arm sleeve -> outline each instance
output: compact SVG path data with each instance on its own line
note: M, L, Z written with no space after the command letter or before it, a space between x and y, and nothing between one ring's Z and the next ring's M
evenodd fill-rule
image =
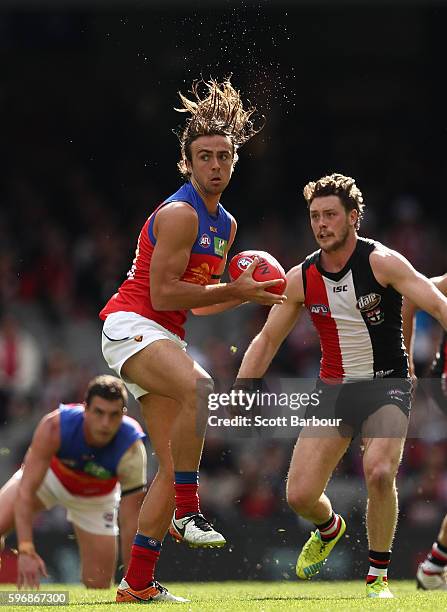
M132 444L122 457L118 465L117 472L119 482L121 486L122 494L123 495L142 489L146 488L147 482L147 456L145 446L140 438Z

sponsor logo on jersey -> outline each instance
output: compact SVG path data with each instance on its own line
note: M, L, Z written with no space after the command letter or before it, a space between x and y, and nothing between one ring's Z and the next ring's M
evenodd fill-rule
M338 286L334 286L333 288L333 292L336 293L347 292L348 290L348 286L346 285L340 285Z
M381 301L381 294L371 293L364 296L359 297L356 304L356 308L362 312L366 312L376 307Z
M403 402L406 394L403 390L398 388L394 388L387 391L387 395L391 397L394 400L396 400L400 402Z
M394 369L389 369L391 370L382 370L375 372L375 377L378 378L383 378L388 376L394 372Z
M84 472L99 479L108 479L112 477L112 473L108 470L102 466L93 462L94 461L90 461L84 465Z
M218 229L217 231L217 227L213 226L209 226L210 231L214 233L217 233Z
M250 266L253 261L253 259L249 257L241 257L237 262L237 267L243 271L244 271Z
M214 239L214 250L215 254L221 257L225 256L224 255L227 243L227 240L215 236Z
M329 309L327 305L321 304L314 304L310 306L310 311L312 314L316 314L325 315L329 313Z
M206 248L210 247L211 243L211 240L209 235L204 233L200 238L199 243L199 245L205 248Z
M136 336L134 337L134 341L138 342L142 342L143 338L143 336L141 335Z

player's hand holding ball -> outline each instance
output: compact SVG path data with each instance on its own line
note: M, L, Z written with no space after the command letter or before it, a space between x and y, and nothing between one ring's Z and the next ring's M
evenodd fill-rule
M266 305L270 305L283 303L286 298L284 292L287 284L286 277L284 270L277 260L271 255L264 251L260 251L251 250L239 253L232 258L229 265L229 275L243 300L255 302Z

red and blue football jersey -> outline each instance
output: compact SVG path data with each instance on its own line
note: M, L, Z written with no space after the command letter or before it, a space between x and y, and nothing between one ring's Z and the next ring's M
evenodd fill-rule
M219 202L216 215L210 214L200 196L189 181L175 193L166 200L152 213L143 226L138 239L134 261L126 279L101 311L99 316L104 321L110 313L121 311L133 312L156 322L183 339L185 335L184 326L187 316L187 310L159 311L153 309L150 292L150 265L156 241L153 231L155 216L162 207L171 202L186 202L194 208L198 217L198 230L196 239L193 245L188 263L181 281L202 285L210 284L212 277L216 272L225 254L231 231L232 217Z

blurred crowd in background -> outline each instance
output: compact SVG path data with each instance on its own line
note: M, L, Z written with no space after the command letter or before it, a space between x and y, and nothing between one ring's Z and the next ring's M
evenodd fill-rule
M336 170L355 177L367 203L360 234L378 239L406 256L417 269L431 277L447 271L445 240L445 126L435 76L443 61L441 25L446 9L433 6L388 6L322 10L306 4L243 4L237 11L231 3L207 11L165 8L154 2L151 11L130 14L0 13L0 58L9 60L0 80L0 106L4 118L3 145L7 144L0 189L0 486L20 464L37 421L61 402L81 401L89 378L108 369L101 355L99 310L123 280L131 264L139 230L154 207L181 185L175 166L179 153L176 137L170 132L184 120L174 110L177 90L188 90L194 78L233 74L233 81L267 118L266 128L244 149L222 203L239 221L238 237L230 255L249 248L269 251L288 269L315 249L301 188L307 181ZM208 436L202 464L201 489L206 512L234 531L234 558L240 553L250 577L284 577L309 525L300 525L285 504L285 477L294 440L258 439L224 441ZM429 546L447 506L446 440L428 436L408 441L400 474L401 512L398 544L404 531L413 532L413 549L402 551L401 575L411 575L419 553ZM246 346L263 325L268 310L257 306L246 306L215 317L191 317L188 327L189 352L218 380L234 378ZM339 574L355 571L355 549L364 545L362 519L365 501L359 445L354 442L331 484L337 512L351 514L352 556L341 556ZM320 347L306 314L282 347L269 372L277 376L311 378L318 373ZM420 376L433 358L441 329L425 313L419 313L415 356ZM40 519L37 532L68 533L64 518ZM241 554L240 525L251 534L255 556ZM54 568L69 567L61 579L73 578L75 563L54 561ZM130 413L141 420L136 403L131 401Z

